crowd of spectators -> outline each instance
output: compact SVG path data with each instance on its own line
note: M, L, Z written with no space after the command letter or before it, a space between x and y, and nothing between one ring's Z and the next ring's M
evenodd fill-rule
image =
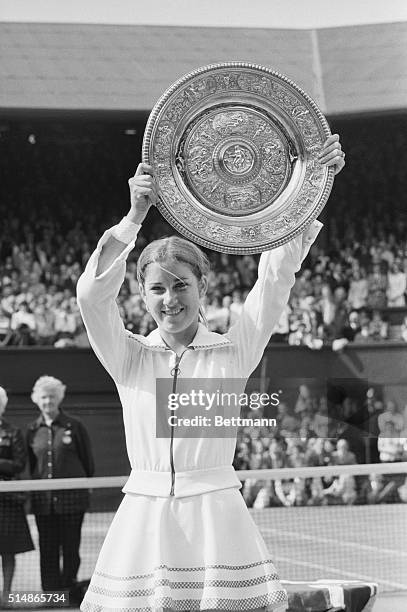
M362 406L354 399L345 395L338 404L328 400L326 395L316 395L305 385L300 385L297 400L291 406L282 402L277 406L276 427L240 427L234 462L235 469L246 470L332 466L382 462L386 463L407 461L407 405L403 413L392 400L381 401L372 387L368 390ZM329 477L302 478L298 477L269 481L257 477L245 479L242 494L248 506L258 508L276 506L345 504L407 501L407 480L405 475L383 474L372 473L368 476L356 476L345 474ZM245 412L245 416L256 418L263 416L262 408Z
M304 268L298 275L287 306L275 330L273 340L317 349L328 343L338 350L349 342L376 342L389 339L389 326L383 315L383 309L406 306L407 252L402 249L394 234L390 234L387 240L380 240L381 223L378 227L379 235L368 239L367 234L361 244L355 242L352 250L345 246L334 255L317 246L313 248ZM85 231L83 222L77 220L73 226L62 228L56 220L40 216L34 227L9 214L5 222L1 242L5 256L0 265L1 298L0 303L0 342L4 345L23 345L88 346L76 303L75 294L76 283L97 239L97 225L93 225L92 232ZM225 254L211 253L212 265L209 281L209 289L204 306L209 327L214 331L225 332L239 316L245 297L255 281L257 273L257 257L249 255L233 257ZM137 254L147 239L143 235L128 264L126 281L117 300L127 327L137 333L148 333L153 327L153 321L146 311L138 290L135 271ZM407 316L395 339L407 341ZM154 227L154 235L160 235L159 221ZM17 237L8 246L12 233Z
M66 125L52 125L28 135L19 129L1 134L2 157L1 178L3 196L0 205L0 345L22 345L87 346L87 340L76 305L75 288L77 280L104 229L117 222L127 206L127 180L135 166L134 152L140 147L140 133L135 140L128 137L115 126L87 126L87 130ZM291 293L289 303L275 330L273 340L317 349L327 344L340 350L349 342L378 342L390 339L407 341L407 316L397 328L390 327L386 309L406 307L407 273L407 216L400 203L406 188L406 178L395 170L393 159L405 160L407 147L396 120L390 121L377 149L378 129L384 130L383 126L375 124L375 132L367 122L357 126L358 139L354 137L355 126L344 124L338 128L353 164L337 182L326 211L325 228L302 268ZM212 267L205 307L209 328L223 333L238 317L246 295L256 280L258 256L232 256L209 251ZM153 329L153 323L140 298L135 277L135 261L146 241L174 232L155 210L145 225L129 261L126 282L117 300L127 328L143 334Z
M336 260L318 246L311 253L307 265L298 276L286 308L274 332L273 341L319 348L328 343L338 350L350 342L378 342L389 339L389 325L382 313L385 308L404 307L406 303L407 256L397 248L389 250L387 242L378 247L373 240L368 256L369 263L362 264L363 259L357 246L353 252L343 248ZM55 251L50 236L59 237L61 230L53 220L39 219L36 237L29 225L20 228L25 239L12 245L0 266L0 343L4 345L23 345L88 346L75 298L76 283L95 243L95 230L90 237L79 221L66 232L64 240ZM255 256L232 257L228 255L213 253L209 287L204 306L209 329L223 333L239 317L246 295L255 282L257 271L257 262ZM153 321L146 311L138 290L135 272L135 253L128 264L126 281L117 300L127 328L137 333L146 334L153 328ZM407 341L407 315L395 339ZM21 224L17 218L10 221L15 229Z
M280 322L279 332L292 345L306 345L312 348L318 348L329 342L334 350L341 350L348 342L367 343L392 339L406 341L407 319L391 333L388 317L389 309L406 307L407 275L407 246L401 234L397 239L394 233L385 234L382 222L377 222L376 227L377 233L372 235L369 226L365 226L365 233L359 242L354 238L352 247L344 245L333 253L317 247L312 250L308 264L298 276L292 291L289 304ZM331 241L335 245L335 219L331 224ZM352 227L348 231L352 236Z

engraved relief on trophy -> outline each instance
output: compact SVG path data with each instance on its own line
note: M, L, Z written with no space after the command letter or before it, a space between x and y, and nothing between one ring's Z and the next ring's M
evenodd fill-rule
M293 159L290 154L287 140L277 126L270 126L270 118L262 116L261 112L254 109L238 109L231 107L212 110L190 125L181 141L177 154L177 167L187 188L210 209L233 216L256 212L271 204L285 186L291 176Z

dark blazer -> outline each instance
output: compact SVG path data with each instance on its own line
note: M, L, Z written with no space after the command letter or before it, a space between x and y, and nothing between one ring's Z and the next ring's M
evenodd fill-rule
M80 420L60 410L60 412L49 428L45 423L42 415L29 425L27 431L27 442L30 472L33 479L69 478L74 477L91 477L94 472L94 463L89 436L85 427ZM45 492L34 492L32 496L32 509L35 514L66 513L81 512L85 511L89 503L89 492L85 489L52 490Z
M21 430L0 418L0 480L10 480L23 471L27 460L27 454L23 436Z

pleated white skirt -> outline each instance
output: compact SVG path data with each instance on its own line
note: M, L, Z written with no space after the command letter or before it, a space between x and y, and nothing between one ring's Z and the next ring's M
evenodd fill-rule
M284 611L287 607L287 594L282 586L261 534L253 521L238 489L231 488L184 498L167 498L128 494L124 498L114 518L101 550L89 588L81 606L82 612L147 612L205 610L245 611L251 610Z

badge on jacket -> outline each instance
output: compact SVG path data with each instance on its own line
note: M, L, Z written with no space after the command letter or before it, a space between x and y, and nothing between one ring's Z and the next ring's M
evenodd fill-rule
M64 432L62 440L63 443L68 445L72 443L72 433L70 429L66 429Z

